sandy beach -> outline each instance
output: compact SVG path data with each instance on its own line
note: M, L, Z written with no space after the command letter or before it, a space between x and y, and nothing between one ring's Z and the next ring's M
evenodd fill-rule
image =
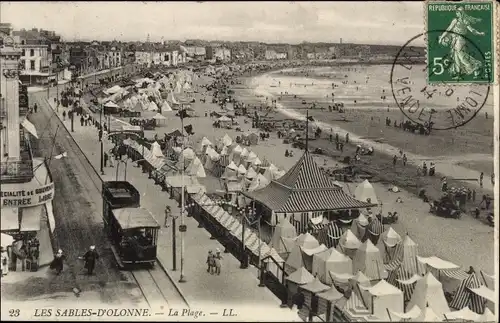
M400 214L399 222L392 227L403 236L407 232L420 246L420 253L424 256L436 255L463 266L473 265L478 269L482 269L490 273L494 273L493 234L492 228L466 214L460 220L441 218L429 213L429 206L416 197L414 193L403 189L400 193L393 193L388 191L391 185L382 183L374 183L375 190L383 203L382 210L384 214L396 211ZM215 104L209 103L210 96L199 85L212 83L212 78L204 76L193 82L196 92L195 97L196 101L192 106L197 113L197 117L185 119L184 124L193 126L194 135L189 138L193 149L199 153L201 138L206 137L214 143L227 133L233 139L244 132L251 130L251 122L245 123L245 117L236 117L242 132L231 129L222 129L213 127L214 118L204 116L212 111L220 111L220 107ZM291 146L283 144L282 139L278 139L276 133L271 133L269 139L247 149L255 152L261 160L266 159L280 168L287 170L292 167L302 154L301 150L293 148L295 155L291 157L284 157L285 149L291 150ZM145 132L146 137L151 138L156 134L162 139L164 134L180 128L181 122L174 112L170 112L165 123L161 125L154 130ZM337 160L318 154L315 159L320 166L333 167L344 166ZM250 92L248 88L242 89L247 97L238 96L239 100L245 99L257 102L261 99L254 94L250 98ZM358 183L344 183L344 190L351 195ZM404 203L395 203L397 196L402 198ZM207 99L206 103L200 102L203 97ZM441 237L438 239L429 239L429 237Z

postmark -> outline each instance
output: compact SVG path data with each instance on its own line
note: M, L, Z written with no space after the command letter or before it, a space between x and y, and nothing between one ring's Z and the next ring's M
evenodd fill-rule
M429 33L426 42L428 68L427 75L427 84L490 84L496 81L493 74L494 64L494 35L493 2L484 1L466 2L454 2L430 1L425 3L426 21L427 31L440 31L442 32Z
M427 39L435 39L445 31L437 30L424 33L417 35L411 39L401 48L396 56L391 70L390 79L391 87L394 99L403 114L414 123L423 126L427 131L438 130L446 130L460 127L466 124L476 116L488 101L490 89L489 81L482 84L453 83L449 84L444 81L428 84L426 75L433 75L431 63L422 64L419 60L421 53L421 44ZM469 47L474 48L481 54L481 52L469 38L464 37ZM443 59L447 62L448 56L444 55Z

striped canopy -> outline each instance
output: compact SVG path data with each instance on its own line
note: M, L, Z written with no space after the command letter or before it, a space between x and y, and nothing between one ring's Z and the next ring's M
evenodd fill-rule
M473 272L466 279L462 281L453 299L450 303L450 307L455 309L460 310L468 306L472 311L478 314L483 314L485 307L485 299L477 294L472 292L471 289L481 288L482 284L477 275Z
M322 244L325 244L328 248L335 247L336 247L339 241L339 240L343 233L341 229L333 222L330 222L330 223L323 225L321 229L317 231L317 237L318 241Z

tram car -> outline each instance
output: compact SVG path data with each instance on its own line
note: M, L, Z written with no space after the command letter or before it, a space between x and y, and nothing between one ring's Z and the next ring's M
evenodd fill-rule
M102 189L103 207L103 214L105 229L111 241L111 248L118 265L122 269L129 268L133 266L144 265L154 266L156 260L158 233L160 226L149 211L140 207L140 195L136 188L128 182L124 181L109 181L103 183Z

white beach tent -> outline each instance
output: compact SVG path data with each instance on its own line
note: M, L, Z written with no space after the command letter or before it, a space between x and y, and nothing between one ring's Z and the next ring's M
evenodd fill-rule
M226 168L230 170L235 171L235 172L238 171L238 166L235 166L237 165L233 162L230 162L228 166Z
M363 239L365 235L367 227L369 223L368 218L362 213L360 213L358 217L352 221L351 228L352 233L359 239Z
M188 82L185 82L183 86L183 90L186 91L191 91L192 89L192 88Z
M293 271L305 266L302 251L300 246L296 243L295 243L291 249L287 259L286 258L285 264L287 271Z
M246 174L246 178L250 180L252 180L258 175L256 171L251 167L249 167Z
M164 156L162 152L161 148L158 142L155 141L151 146L151 151L154 157L164 157Z
M225 134L221 141L225 147L230 146L233 142L233 141L229 135L227 134Z
M314 280L314 276L310 273L303 267L301 267L289 275L286 279L287 283L287 286L290 291L292 295L298 292L298 286L304 285L313 281Z
M307 233L301 234L297 237L296 243L300 246L307 249L313 249L319 247L320 245L317 239L308 232Z
M392 260L394 253L396 249L396 246L402 242L402 238L392 227L388 227L381 235L381 236L377 243L377 248L380 250L384 263L388 263Z
M204 137L203 137L201 141L200 148L200 150L203 150L205 146L212 146L212 144L210 140L208 138Z
M338 251L334 248L331 248L323 252L318 253L313 256L312 270L313 275L317 275L322 282L327 284L331 284L332 282L331 276L329 275L329 271L333 271L337 273L345 274L349 274L352 276L353 271L352 268L352 260Z
M377 247L368 239L359 247L353 259L353 268L354 272L361 271L368 277L374 280L387 278L388 274L387 270L385 268L381 254Z
M407 311L414 306L418 306L420 308L430 307L440 318L446 313L451 312L449 307L443 291L442 285L429 271L423 278L417 281L412 295L410 300L406 306Z
M328 249L323 243L319 246L314 248L301 248L303 261L304 261L305 268L309 270L310 271L312 271L313 261L313 257L315 254L323 252L328 250Z
M369 202L375 204L380 204L375 193L375 191L372 185L369 181L365 179L362 183L357 186L354 192L354 196L357 200L365 202L371 201Z
M183 157L189 160L193 160L196 156L195 152L190 148L187 148L182 151L182 157Z
M248 155L246 159L246 162L253 163L258 157L252 150Z
M203 178L206 177L205 169L204 168L199 158L197 157L195 157L189 166L187 170L187 173L192 176Z
M166 117L159 113L157 113L157 114L153 116L153 120L154 119L158 122L162 121L166 121L167 119Z
M343 253L348 256L352 259L354 256L357 250L361 245L361 241L354 235L350 229L349 229L344 232L339 240L339 244L337 246L337 250Z
M170 112L174 111L172 109L166 100L164 100L162 105L161 108L162 113L166 112Z
M258 174L252 181L248 188L248 191L253 191L261 189L265 187L270 183L268 179L261 174Z
M112 101L108 101L108 102L104 104L104 107L115 108L119 108L119 107L116 103Z
M256 157L254 161L253 159L252 165L258 167L256 166L260 166L262 164L261 160L257 157L257 159Z
M404 301L403 292L399 289L390 284L386 280L382 279L375 285L371 287L367 288L361 286L360 289L365 290L371 295L371 302L368 306L372 311L373 315L380 319L384 321L390 321L391 318L389 316L388 311L397 312L404 312Z
M390 310L389 311L391 322L405 321L407 322L413 320L415 320L420 317L422 313L421 309L417 306L415 305L408 311L404 313L395 312Z
M283 238L296 238L297 236L296 229L288 220L284 219L278 223L274 230L274 232L269 245L270 248L274 248L278 253L286 253L288 252L283 242Z
M249 150L248 152L247 148L243 148L243 149L240 155L243 160L246 159L246 158L249 154Z
M420 316L415 319L410 321L417 322L443 322L445 318L443 317L438 317L430 307L425 307L425 308L421 310L421 312Z
M239 164L238 171L238 175L242 176L245 175L247 171L243 164L241 164L240 166Z

